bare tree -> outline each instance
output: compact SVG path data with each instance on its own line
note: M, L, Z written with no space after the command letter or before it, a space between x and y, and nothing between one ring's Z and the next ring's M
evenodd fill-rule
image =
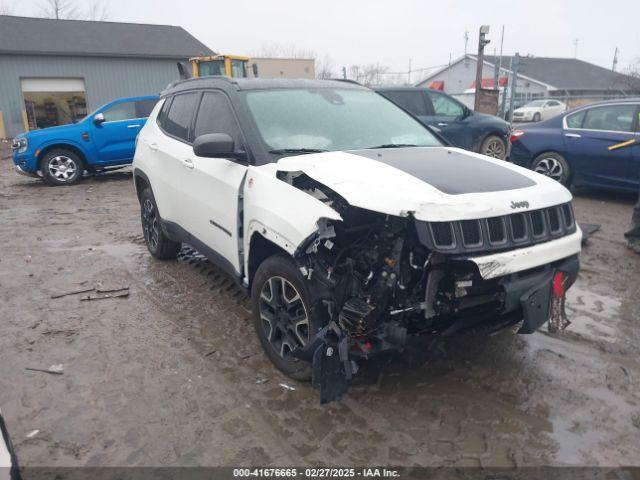
M108 20L110 15L108 7L103 0L91 0L87 2L88 6L85 17L86 19L96 21L103 21Z
M13 3L8 2L0 0L0 15L14 15L15 12Z
M73 0L41 0L40 9L44 17L56 19L74 19L78 18L78 10L77 6Z
M349 78L368 86L382 83L382 75L388 72L389 68L387 66L376 63L378 64L356 65L349 66Z
M317 79L328 79L335 78L332 59L329 55L325 55L323 59L315 58L315 71Z

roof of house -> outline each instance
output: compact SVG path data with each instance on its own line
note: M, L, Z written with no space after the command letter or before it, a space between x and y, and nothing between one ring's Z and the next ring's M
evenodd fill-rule
M640 80L575 58L564 58L520 56L519 76L527 78L551 88L562 90L593 90L597 91L608 90L625 90L640 91ZM441 73L451 66L456 64L467 58L476 61L476 55L465 55L448 65L430 73L427 77L420 81L418 85L426 83L433 77ZM505 71L509 71L512 56L502 56L501 68ZM485 62L493 67L498 61L498 56L485 56Z
M520 58L519 73L559 89L578 90L627 90L640 87L640 80L575 58L562 58L526 56ZM502 56L502 66L508 68L512 57L508 56ZM499 61L497 56L485 56L486 61L494 65Z
M41 54L52 55L129 57L144 57L180 59L201 55L211 55L215 53L182 28L175 26L92 21L72 20L60 20L0 15L0 53L31 55Z

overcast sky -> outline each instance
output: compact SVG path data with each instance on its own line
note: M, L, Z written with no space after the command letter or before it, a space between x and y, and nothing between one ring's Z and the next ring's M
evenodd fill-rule
M623 70L636 58L640 57L640 0L448 0L428 1L406 0L245 0L220 1L212 0L102 0L107 6L110 20L118 21L180 25L212 49L221 53L254 54L264 46L275 45L312 51L319 57L330 56L336 71L344 65L378 63L389 66L391 70L407 71L410 58L414 69L448 63L450 53L454 59L464 53L464 31L469 30L469 54L477 49L478 28L482 23L491 25L489 53L499 48L501 26L505 26L504 52L541 56L574 57L574 40L578 39L577 57L611 69L615 47L619 48L619 70ZM44 0L0 0L11 5L17 15L33 15ZM75 0L80 4L89 0Z

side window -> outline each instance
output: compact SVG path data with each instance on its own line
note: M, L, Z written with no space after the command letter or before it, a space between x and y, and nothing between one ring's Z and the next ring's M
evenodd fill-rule
M175 96L164 119L161 124L162 127L166 133L185 141L189 141L189 130L196 104L197 99L199 94L195 92L191 93L181 94Z
M164 102L160 111L157 116L157 122L160 127L163 128L165 124L167 115L168 112L172 101L171 97L167 98L166 98Z
M453 100L439 93L429 92L429 95L431 99L435 113L435 115L439 116L454 117L461 117L464 113L463 107L459 104Z
M566 117L566 123L568 128L582 128L583 121L586 114L586 109L581 111L577 112Z
M582 128L586 129L631 132L636 108L636 105L608 105L610 106L595 107L588 110L585 117Z
M384 92L384 96L390 99L397 104L414 115L419 116L427 116L428 114L427 108L421 91L415 90L416 91L407 90L405 91L398 91Z
M112 106L102 112L104 116L106 122L110 122L127 120L137 118L136 113L135 102L123 102Z
M157 99L152 99L148 100L144 100L136 101L135 104L136 118L147 118L157 103Z
M216 92L204 92L199 108L194 129L194 139L202 135L212 133L224 133L229 135L237 143L240 138L240 131L231 106L227 98L224 94Z

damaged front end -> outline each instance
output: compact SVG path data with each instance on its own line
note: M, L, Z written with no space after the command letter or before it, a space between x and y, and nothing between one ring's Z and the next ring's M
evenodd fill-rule
M474 254L514 247L505 227L505 242L494 249L489 243L490 223L478 221L478 232L470 232L465 222L427 222L416 220L411 213L401 216L387 215L352 206L334 191L302 172L280 172L278 178L330 206L340 214L342 221L320 219L316 230L297 247L294 258L308 283L313 298L312 313L321 329L305 346L293 352L296 357L312 363L313 385L319 389L322 403L340 399L357 371L359 361L386 352L401 352L411 337L423 336L442 337L473 328L492 331L522 322L520 333L531 333L549 319L553 290L554 275L561 270L563 292L574 282L578 268L577 256L533 269L493 278L484 278L475 263L469 260ZM487 244L479 240L487 236Z

